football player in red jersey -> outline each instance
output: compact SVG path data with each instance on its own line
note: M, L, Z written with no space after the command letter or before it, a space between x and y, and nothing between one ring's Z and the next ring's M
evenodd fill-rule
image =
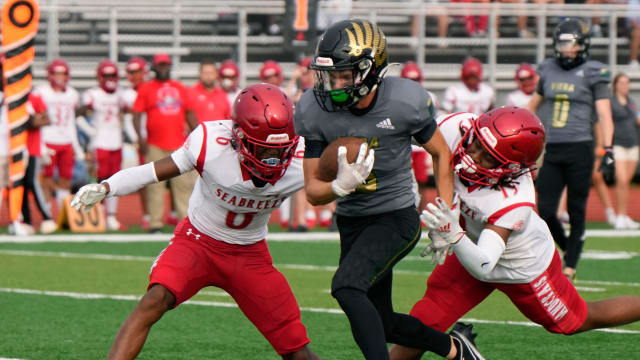
M295 152L304 151L304 144L294 132L293 106L288 98L273 85L259 84L243 90L234 103L232 120L211 121L199 125L190 135L182 147L163 159L140 166L123 170L99 184L89 184L80 189L72 203L76 209L89 209L103 198L129 194L146 185L178 176L196 169L199 176L189 202L188 217L179 223L167 248L160 253L151 267L150 282L146 293L121 327L109 354L108 359L134 359L140 351L152 325L166 312L186 301L206 286L217 286L230 294L244 313L284 359L320 359L309 349L306 329L300 318L300 309L286 279L273 265L265 240L270 213L303 186L302 159L295 157Z
M531 173L536 160L542 152L545 141L545 130L539 119L528 110L515 107L502 107L477 117L469 113L443 115L436 121L452 151L455 176L454 185L459 198L456 205L450 208L439 198L422 213L421 220L432 229L428 234L432 242L422 254L432 253L432 262L439 263L429 277L425 296L415 304L411 313L425 324L443 332L497 289L506 294L524 315L550 332L569 335L599 328L623 325L640 319L640 296L625 296L586 303L562 271L562 262L548 227L534 209L536 196ZM424 350L396 345L391 351L391 358L395 360L420 359Z

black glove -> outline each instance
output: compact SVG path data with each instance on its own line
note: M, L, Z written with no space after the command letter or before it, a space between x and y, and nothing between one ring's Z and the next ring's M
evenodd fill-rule
M604 148L605 152L601 160L600 165L598 170L602 173L605 182L610 184L614 182L615 174L615 162L613 148L609 146Z

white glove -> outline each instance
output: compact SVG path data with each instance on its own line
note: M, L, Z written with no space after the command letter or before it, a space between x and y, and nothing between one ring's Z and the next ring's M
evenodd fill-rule
M105 198L107 190L105 186L101 184L88 184L81 187L74 197L70 204L72 207L78 211L88 212L93 206Z
M429 230L429 238L431 242L420 254L421 257L425 257L431 254L431 264L436 264L443 265L446 259L447 255L452 254L453 250L448 242L434 230Z
M449 208L445 201L438 197L435 200L437 206L431 203L427 204L427 209L423 211L420 217L424 224L425 224L436 233L445 241L450 244L457 243L465 234L459 223L460 209L458 205L459 201L459 197L456 193L454 196L452 208Z
M332 181L331 186L334 193L340 197L342 197L354 192L359 185L364 184L372 169L374 164L374 150L370 149L367 155L367 146L364 142L360 148L356 161L351 164L346 161L347 151L346 147L342 146L338 147L338 169L336 179Z

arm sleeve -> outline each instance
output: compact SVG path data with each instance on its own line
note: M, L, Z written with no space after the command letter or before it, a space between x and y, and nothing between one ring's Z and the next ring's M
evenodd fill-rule
M118 172L103 182L108 182L110 190L106 197L122 196L133 193L147 185L158 182L157 176L155 170L154 163L148 163L146 164L125 169Z
M494 231L489 229L484 229L480 234L477 245L475 244L465 235L457 243L452 246L455 253L461 263L470 274L480 280L486 280L488 275L495 267L506 247L505 243L501 236Z
M200 166L199 172L204 164L206 153L206 144L205 137L206 131L205 124L201 124L192 131L183 145L177 150L172 153L171 157L179 169L181 174L195 169Z

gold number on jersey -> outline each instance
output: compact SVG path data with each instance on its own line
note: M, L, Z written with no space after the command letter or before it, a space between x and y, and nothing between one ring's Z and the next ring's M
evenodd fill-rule
M566 126L568 118L569 110L570 106L569 95L564 93L557 93L554 98L554 107L553 112L552 127L557 128L561 128Z
M372 193L378 190L377 178L376 177L373 169L366 180L366 183L361 185L356 188L356 192L361 193ZM370 139L364 138L367 142L370 149L374 149L379 147L378 137L374 137Z

